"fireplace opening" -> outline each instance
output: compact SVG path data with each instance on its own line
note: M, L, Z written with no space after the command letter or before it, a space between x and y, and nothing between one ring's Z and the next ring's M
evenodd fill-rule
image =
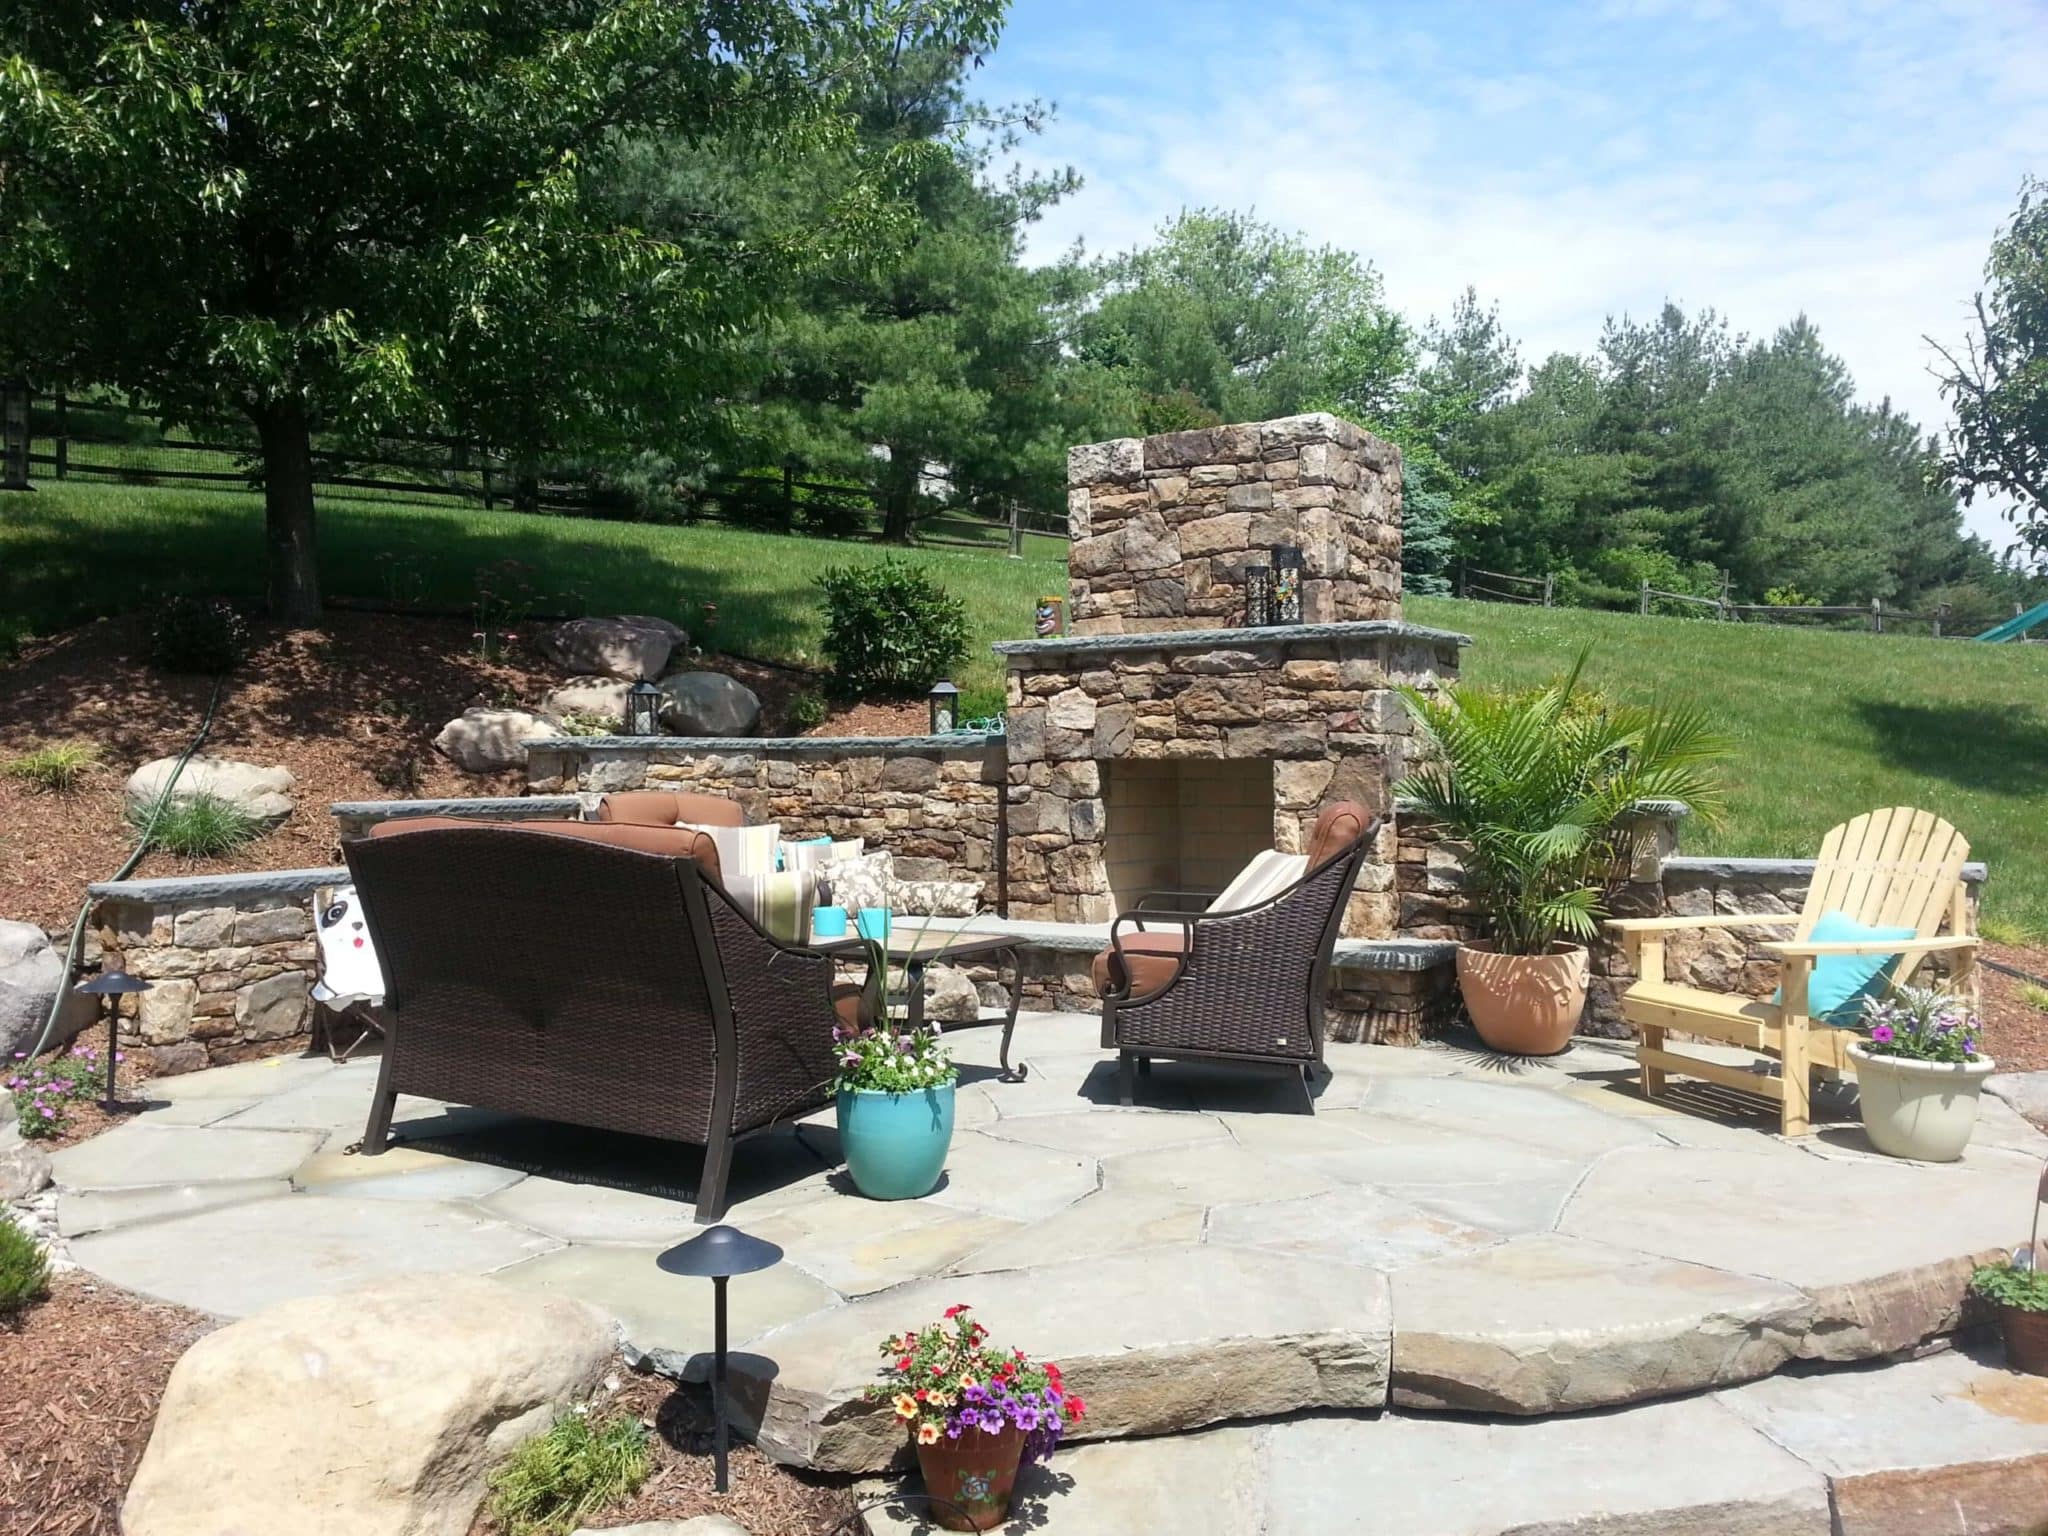
M1251 858L1274 845L1274 783L1272 762L1261 759L1120 760L1100 762L1105 818L1104 855L1112 900L1118 913L1131 911L1147 893L1166 890L1198 893L1197 908L1229 884Z

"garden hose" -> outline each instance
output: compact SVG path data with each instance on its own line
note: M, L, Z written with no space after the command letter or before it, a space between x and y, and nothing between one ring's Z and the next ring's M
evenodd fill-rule
M117 881L128 878L150 848L157 821L167 807L182 770L208 737L227 674L216 677L198 732L177 759L163 787L150 808L148 818L139 835L137 843L111 879ZM60 985L54 995L41 1035L29 1055L38 1057L48 1047L78 971L86 926L94 899L88 893L83 899L72 929Z

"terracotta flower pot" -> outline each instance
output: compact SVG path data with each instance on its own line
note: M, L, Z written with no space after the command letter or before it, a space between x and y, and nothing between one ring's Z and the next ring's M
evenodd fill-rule
M2033 1311L2011 1306L1999 1306L1997 1310L2004 1340L2006 1363L2010 1369L2027 1374L2048 1377L2048 1312Z
M943 1530L988 1532L999 1528L1006 1518L1026 1439L1025 1432L1013 1425L995 1433L966 1428L957 1439L942 1438L929 1445L915 1446L926 1491L935 1501L928 1514Z
M1584 1012L1589 963L1585 947L1559 942L1544 955L1504 955L1491 943L1462 944L1457 951L1457 974L1463 1001L1481 1040L1496 1052L1518 1055L1550 1055L1566 1048Z

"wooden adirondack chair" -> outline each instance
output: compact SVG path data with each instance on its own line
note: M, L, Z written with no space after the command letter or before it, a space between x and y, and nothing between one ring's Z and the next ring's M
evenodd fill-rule
M1622 1012L1641 1031L1637 1054L1644 1095L1653 1099L1664 1091L1667 1073L1695 1077L1780 1102L1783 1135L1803 1135L1810 1129L1811 1074L1839 1076L1854 1069L1845 1049L1853 1032L1809 1020L1806 997L1815 959L1824 954L1898 953L1886 975L1893 984L1905 984L1929 954L1951 953L1951 984L1973 989L1976 949L1961 872L1970 848L1951 825L1925 811L1895 806L1859 816L1825 835L1803 910L1798 914L1746 914L1614 920L1607 925L1622 933L1637 980L1622 997ZM1783 960L1780 1001L1725 995L1665 979L1665 937L1685 930L1792 927L1793 939L1759 946ZM1783 1071L1775 1078L1666 1047L1668 1031L1739 1046L1780 1060ZM1867 925L1913 928L1917 939L1815 943L1808 937L1822 914L1842 912Z

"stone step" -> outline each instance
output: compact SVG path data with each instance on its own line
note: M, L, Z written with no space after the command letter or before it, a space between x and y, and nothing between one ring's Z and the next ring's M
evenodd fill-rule
M2048 1521L2048 1380L2008 1372L1990 1352L1946 1352L1910 1362L1780 1375L1741 1387L1621 1409L1532 1420L1389 1414L1308 1416L1155 1439L1093 1442L1063 1450L1048 1467L1027 1469L1007 1532L1057 1536L1643 1536L2028 1536ZM870 1536L903 1536L928 1529L909 1500L868 1511ZM918 1491L916 1479L863 1484L864 1499Z

